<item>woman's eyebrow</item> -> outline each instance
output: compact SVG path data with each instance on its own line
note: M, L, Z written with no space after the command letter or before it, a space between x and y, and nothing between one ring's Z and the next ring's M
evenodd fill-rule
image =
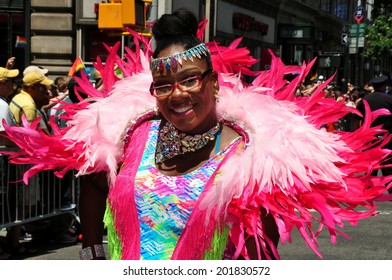
M202 70L196 67L192 67L192 68L183 69L183 70L178 72L173 75L167 76L159 76L153 77L153 82L158 81L167 81L177 80L179 79L174 79L179 76L181 80L183 78L180 76L193 75L199 75L191 72L197 72L195 71L201 72Z

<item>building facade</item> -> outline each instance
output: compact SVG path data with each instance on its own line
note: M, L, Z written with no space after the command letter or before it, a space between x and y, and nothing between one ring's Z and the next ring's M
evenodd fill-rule
M353 50L349 42L350 28L355 22L354 17L357 7L366 1L350 0L178 0L153 0L148 20L152 22L164 13L169 13L180 7L185 7L193 11L200 20L206 18L209 22L205 35L206 40L214 40L226 45L236 38L243 37L242 42L259 61L254 67L255 71L268 69L270 61L269 50L279 55L286 64L300 64L304 61L308 61L318 56L318 62L315 66L315 72L328 76L337 73L336 81L342 78L361 85L374 74L373 63L365 61L359 56L360 46ZM98 27L98 4L102 2L97 0L0 0L0 34L1 42L0 63L4 64L8 57L17 56L16 67L20 69L32 64L48 68L51 76L66 75L77 55L81 57L87 66L91 65L99 55L104 60L107 53L102 42L112 45L119 40L123 46L132 46L132 39L114 30L101 31ZM27 47L16 47L17 35L27 39ZM385 68L390 67L384 63Z

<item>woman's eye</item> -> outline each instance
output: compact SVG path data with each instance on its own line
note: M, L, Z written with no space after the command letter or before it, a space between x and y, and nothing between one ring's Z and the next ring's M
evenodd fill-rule
M162 92L163 93L171 91L172 87L171 85L164 85L156 87L156 91Z
M197 77L191 77L189 78L188 78L184 80L180 81L180 85L182 86L189 87L196 85L198 82L198 81Z

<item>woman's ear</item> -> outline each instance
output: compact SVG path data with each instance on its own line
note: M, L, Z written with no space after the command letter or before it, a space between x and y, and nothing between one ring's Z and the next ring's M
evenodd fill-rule
M216 102L219 102L219 88L218 75L216 71L213 71L211 74L212 79L213 83L213 94L216 100Z

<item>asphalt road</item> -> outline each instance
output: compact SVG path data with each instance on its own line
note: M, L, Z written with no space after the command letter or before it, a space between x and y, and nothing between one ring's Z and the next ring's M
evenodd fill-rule
M348 239L342 236L338 236L336 244L331 244L329 236L325 231L319 236L319 248L324 259L329 260L392 260L392 201L388 202L379 203L378 207L379 215L360 221L357 226L346 225L342 230L345 234L349 235L351 239ZM310 248L305 245L305 241L300 236L297 231L293 231L293 240L291 244L285 244L278 249L282 259L291 260L315 260L320 259Z
M328 235L324 230L319 237L319 248L325 260L392 260L392 202L379 203L378 209L380 213L378 216L369 218L362 221L356 226L346 225L343 231L352 238L348 239L338 235L336 244L332 245ZM38 250L37 254L22 257L19 259L32 260L75 260L79 259L78 253L81 247L80 243L70 245L61 245L57 244L43 245L37 248ZM292 242L283 245L279 245L279 252L282 260L321 260L310 248L306 246L304 241L300 236L298 231L294 230L292 236ZM107 253L107 246L104 245L106 250Z

